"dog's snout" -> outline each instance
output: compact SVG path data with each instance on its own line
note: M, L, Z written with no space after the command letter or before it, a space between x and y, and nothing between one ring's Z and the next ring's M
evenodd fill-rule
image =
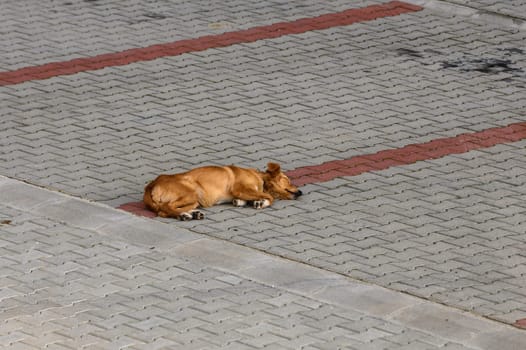
M295 199L302 195L304 193L300 190L298 190L298 191L294 193L294 197Z

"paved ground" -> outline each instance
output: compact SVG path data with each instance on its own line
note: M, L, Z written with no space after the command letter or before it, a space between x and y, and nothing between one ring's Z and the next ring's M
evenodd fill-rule
M0 207L2 276L0 326L1 349L116 349L120 348L141 349L392 349L496 349L521 349L525 338L524 331L465 312L370 284L363 284L343 276L199 234L82 200L1 177L0 188L5 202Z
M503 1L487 0L470 0L466 1L456 0L444 0L447 2L464 6L469 7L481 12L488 12L492 14L507 16L524 20L526 17L526 6L524 1L518 0Z
M511 326L526 323L526 205L526 141L523 136L507 138L487 130L524 130L526 103L525 1L471 1L467 2L411 0L425 9L394 3L406 10L367 17L366 10L346 12L346 26L338 13L351 9L372 9L386 1L289 1L284 4L267 1L190 2L178 1L24 1L5 1L0 4L0 39L5 50L0 55L0 161L1 225L0 344L7 348L164 348L403 349L519 349L526 341L525 331ZM306 194L298 201L281 202L263 211L219 206L206 211L206 221L192 222L140 218L111 207L140 201L144 184L160 173L181 171L202 164L234 164L263 168L268 161L278 161L293 177L306 171L321 173L302 188ZM408 145L434 145L437 139L468 141L462 134L484 135L481 147L428 152L429 158L410 161L416 152ZM371 155L366 170L326 176L334 162L353 164L362 155ZM406 160L386 166L377 159L386 151ZM321 14L325 25L321 30L314 19ZM185 53L168 55L186 44ZM257 38L248 34L257 26Z

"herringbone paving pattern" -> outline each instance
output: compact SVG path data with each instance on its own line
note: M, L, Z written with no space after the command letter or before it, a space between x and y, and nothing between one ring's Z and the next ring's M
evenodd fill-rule
M141 199L143 185L161 173L181 171L203 164L235 164L262 168L270 160L281 162L286 170L524 121L526 72L524 44L525 32L425 9L417 13L206 51L9 86L0 87L0 174L116 206ZM208 210L206 221L195 223L166 222L272 253L507 322L526 318L524 263L524 145L524 141L304 187L306 194L299 202L279 202L272 209L257 211L221 206ZM106 344L149 348L168 346L183 348L197 347L224 348L246 347L295 348L300 343L315 349L346 344L338 324L356 324L359 339L372 341L371 348L453 348L457 347L368 317L342 314L325 304L208 268L201 268L168 255L158 256L144 247L104 240L58 223L1 208L17 225L1 225L6 270L0 302L5 305L3 328L12 329L1 343L28 349L56 343L55 348L102 347ZM46 2L27 1L2 1L0 26L7 50L0 54L0 70L5 70L109 52L363 6L378 1L292 2L282 5L265 2L184 2L184 11L167 2L130 1L111 4L94 1ZM313 337L302 334L284 339L274 328L284 322L281 309L299 330L320 324ZM250 302L261 297L260 288L271 298L282 295L293 300L289 306ZM177 310L168 295L176 285L181 287ZM220 308L234 319L209 321ZM210 330L223 324L227 328L220 338ZM181 316L182 326L174 330L171 318ZM239 305L223 294L249 299ZM269 343L255 343L262 333ZM365 330L358 321L375 325ZM71 341L59 345L62 334ZM409 331L409 339L396 341ZM309 318L319 310L324 316Z
M351 310L347 310L300 295L181 259L146 247L134 245L1 205L0 218L9 218L10 222L0 224L2 272L0 295L0 349L161 349L312 349L413 349L468 349L461 345L394 323Z
M3 34L1 40L2 46L11 48L0 53L0 70L12 70L24 67L119 51L128 49L246 28L305 17L309 17L383 2L373 0L333 1L329 2L294 0L279 4L272 1L254 1L228 0L219 2L211 1L156 1L126 0L116 2L80 0L63 1L5 0L0 3L0 25Z
M250 209L214 208L208 211L207 222L177 223L183 227L341 273L362 280L441 302L510 323L526 315L526 258L525 254L526 206L523 200L526 194L526 168L522 162L526 154L526 142L520 142L419 163L408 166L305 186L306 196L295 202L279 202L273 208L260 213Z
M143 185L160 173L178 171L206 163L235 164L262 167L270 160L282 162L289 169L457 134L522 121L525 104L523 94L525 82L523 52L517 48L524 39L524 33L482 26L475 32L464 27L463 18L443 18L423 12L343 27L157 60L0 88L1 116L5 126L0 132L3 161L0 170L3 174L43 185L49 185L72 194L116 205L139 199ZM509 70L501 69L485 72L494 60L510 60Z

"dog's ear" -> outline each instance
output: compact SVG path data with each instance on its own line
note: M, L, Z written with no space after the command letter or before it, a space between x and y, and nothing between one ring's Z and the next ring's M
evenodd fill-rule
M281 170L280 167L280 165L276 163L269 162L267 165L267 173L271 175L271 176L275 176L279 174Z

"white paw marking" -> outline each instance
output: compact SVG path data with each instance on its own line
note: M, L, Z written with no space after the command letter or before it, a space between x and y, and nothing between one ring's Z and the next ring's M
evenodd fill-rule
M183 213L179 215L179 219L183 221L187 221L192 220L193 216L192 213Z
M266 199L262 200L257 200L253 202L253 207L256 209L260 209L268 207L270 205L270 201Z
M247 203L247 201L240 199L233 199L232 204L237 207L244 207Z

